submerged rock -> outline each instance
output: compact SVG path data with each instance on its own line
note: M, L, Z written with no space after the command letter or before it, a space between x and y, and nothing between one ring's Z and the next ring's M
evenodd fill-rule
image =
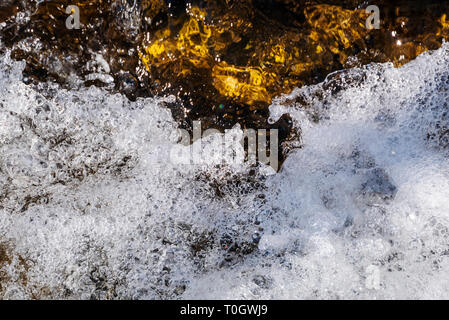
M369 198L372 202L376 199L387 200L392 200L395 196L397 192L397 187L393 183L387 173L383 169L379 168L375 168L367 172L366 176L365 181L362 185L362 189L361 191L364 197Z

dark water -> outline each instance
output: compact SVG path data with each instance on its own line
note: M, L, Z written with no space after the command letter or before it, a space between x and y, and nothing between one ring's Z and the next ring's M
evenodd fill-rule
M71 1L56 0L39 2L31 1L8 0L1 5L0 21L6 22L6 27L0 32L5 46L14 48L13 57L26 60L25 80L30 82L52 80L69 87L73 85L74 76L87 86L94 85L107 87L125 94L131 99L141 96L175 95L178 101L168 106L182 127L190 128L192 120L201 120L204 127L229 128L238 123L249 128L279 128L281 140L286 140L292 134L290 121L286 116L275 124L268 124L268 108L273 97L289 92L294 88L323 81L330 72L369 63L390 61L399 66L427 50L437 49L449 35L449 4L445 1L375 1L380 10L380 30L368 30L365 26L367 1L362 1L222 0L203 1L123 0ZM65 25L68 14L64 11L71 3L80 7L81 28L69 30ZM98 53L110 67L108 81L101 77L88 77L93 71L106 72L92 62ZM18 12L24 12L29 19L17 20L11 17ZM19 49L15 46L20 42L25 43Z

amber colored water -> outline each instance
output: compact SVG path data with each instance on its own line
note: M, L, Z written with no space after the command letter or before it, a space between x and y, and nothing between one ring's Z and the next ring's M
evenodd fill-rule
M196 1L124 0L68 1L61 0L45 1L39 4L32 1L25 5L20 1L8 0L2 4L0 19L8 25L0 34L6 46L14 48L13 57L27 60L26 81L40 81L53 80L69 87L74 74L87 85L105 86L125 94L132 99L138 96L175 95L178 102L168 106L181 125L189 128L192 120L202 120L204 127L228 128L239 122L243 127L260 128L276 127L282 129L281 138L286 139L290 132L288 118L274 125L267 124L268 108L273 98L303 85L320 82L331 72L375 62L392 62L398 67L425 51L438 48L449 35L449 3L442 1L375 1L380 10L380 30L366 29L366 1L244 0L237 1L227 0ZM108 85L101 80L86 77L93 71L89 63L95 54L101 54L110 67L113 83ZM71 4L79 5L82 27L78 30L70 30L65 27L66 14L64 9ZM21 11L30 13L30 20L19 23L10 17ZM13 46L25 39L29 45L18 49ZM41 46L32 45L37 38Z

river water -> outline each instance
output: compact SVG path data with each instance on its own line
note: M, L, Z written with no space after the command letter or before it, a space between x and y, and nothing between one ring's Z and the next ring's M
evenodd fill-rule
M181 166L167 157L178 140L177 128L182 125L173 108L181 108L177 95L171 92L154 97L148 94L134 95L120 87L86 84L82 72L63 81L30 71L30 61L19 56L18 48L26 52L31 40L10 45L11 39L2 39L0 65L0 292L1 298L160 299L206 298L229 299L372 299L425 299L448 298L449 178L449 46L445 43L405 63L377 61L358 64L274 94L267 103L264 123L273 124L288 113L293 134L286 142L289 153L278 173L263 164L252 166L245 162L216 165L211 150L222 141L218 133L193 144L202 143L204 162ZM94 60L103 67L100 74L116 77L115 71L106 72L103 61L106 53ZM239 137L246 122L237 122L230 132ZM251 107L252 102L233 99L234 104ZM236 156L244 157L245 150L236 148ZM43 59L55 69L58 61ZM46 45L36 41L36 51Z

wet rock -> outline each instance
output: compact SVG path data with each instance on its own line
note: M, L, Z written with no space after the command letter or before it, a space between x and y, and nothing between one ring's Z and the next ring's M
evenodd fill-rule
M395 196L397 192L397 188L392 181L384 169L379 168L375 168L368 171L365 178L365 182L362 183L362 187L361 192L363 196L371 201L382 200L392 200Z
M125 72L118 75L117 76L115 82L116 80L116 88L121 92L127 96L128 98L135 99L135 93L138 87L138 81L133 75L128 72Z
M259 227L257 231L253 231L253 234L249 233L248 227L244 226L238 232L236 231L229 233L223 234L220 239L220 246L222 250L226 250L222 261L220 262L219 267L231 266L243 261L245 257L256 252L260 241L262 236L263 228Z

